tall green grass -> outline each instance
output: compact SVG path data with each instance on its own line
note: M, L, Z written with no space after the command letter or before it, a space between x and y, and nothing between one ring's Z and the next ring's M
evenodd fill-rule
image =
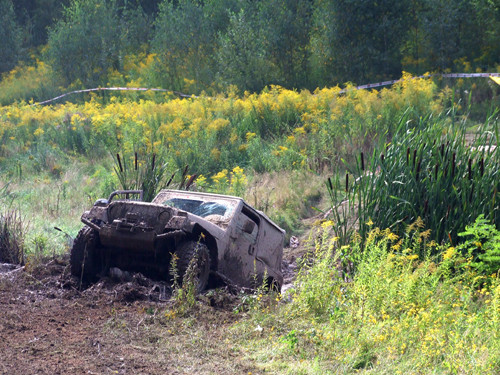
M494 112L481 126L468 133L465 120L455 124L449 123L454 117L422 117L418 126L409 126L406 117L402 117L399 127L390 141L376 147L370 155L359 153L356 162L356 166L349 171L345 183L338 178L330 179L327 185L338 226L338 234L344 238L356 228L364 239L373 224L401 233L405 225L421 218L432 233L432 238L438 243L449 241L455 244L461 231L481 214L496 226L500 226L500 153L496 146L499 139L498 112Z

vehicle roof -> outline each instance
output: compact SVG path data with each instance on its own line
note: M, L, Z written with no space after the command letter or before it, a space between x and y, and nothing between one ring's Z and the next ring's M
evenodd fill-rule
M285 230L280 227L275 223L264 213L254 208L250 205L243 199L240 197L233 196L220 194L201 192L180 190L170 189L162 189L157 195L157 196L163 193L174 193L184 195L197 195L201 197L210 197L220 199L232 200L236 200L241 201L244 205L250 209L255 212L264 219L271 225L280 231L284 234ZM155 197L153 201L157 198Z

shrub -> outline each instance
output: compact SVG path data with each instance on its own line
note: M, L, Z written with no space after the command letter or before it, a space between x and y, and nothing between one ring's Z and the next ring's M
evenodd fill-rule
M463 255L471 259L470 265L480 273L484 275L490 275L499 272L500 268L500 231L493 225L487 221L482 213L473 224L466 226L465 231L457 235L460 237L464 237L466 241L457 248Z
M7 211L7 212L0 214L0 261L3 262L17 264L24 264L24 242L26 231L26 226L19 212L17 211Z

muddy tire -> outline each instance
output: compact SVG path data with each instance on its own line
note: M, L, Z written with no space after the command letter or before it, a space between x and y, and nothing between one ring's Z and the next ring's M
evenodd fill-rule
M98 236L97 232L89 227L85 226L79 232L73 243L70 255L70 260L71 274L76 277L85 282L92 282L97 278L97 274L100 272L99 259L97 251L98 245Z
M193 268L195 282L197 285L197 292L199 293L207 288L210 270L210 256L208 248L205 244L194 241L185 241L178 246L175 252L177 258L177 266L178 274L183 282L187 276L186 273L187 272L192 259L195 259L194 270Z

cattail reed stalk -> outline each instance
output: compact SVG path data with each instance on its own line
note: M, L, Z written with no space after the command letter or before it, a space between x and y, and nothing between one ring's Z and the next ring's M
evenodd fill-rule
M120 172L124 173L123 172L123 169L119 153L117 153L117 159L119 166Z
M349 190L349 175L350 174L346 173L345 189L346 194Z
M384 154L381 154L380 158L382 163L383 163L385 158Z
M452 156L452 165L451 176L453 180L455 173L456 154L455 151Z
M419 179L419 177L421 166L421 159L418 163L416 173L416 181L420 180Z
M188 190L189 188L193 183L196 179L197 178L197 174L193 174L188 181L186 185L185 190Z
M135 167L136 172L138 168L138 155L136 151L135 154L135 165L134 163Z
M416 159L417 151L418 150L414 149L413 154L413 167L417 166L416 165Z
M330 191L334 192L333 191L333 186L330 176L327 181L328 181L328 183Z
M176 173L175 171L173 174L172 172L172 174L166 185L167 188L171 183Z
M363 172L365 170L364 165L364 154L362 151L360 156L361 162L361 168Z
M469 180L472 180L472 159L469 158L468 165L468 176Z
M153 154L151 167L151 171L154 171L155 165L156 154Z

